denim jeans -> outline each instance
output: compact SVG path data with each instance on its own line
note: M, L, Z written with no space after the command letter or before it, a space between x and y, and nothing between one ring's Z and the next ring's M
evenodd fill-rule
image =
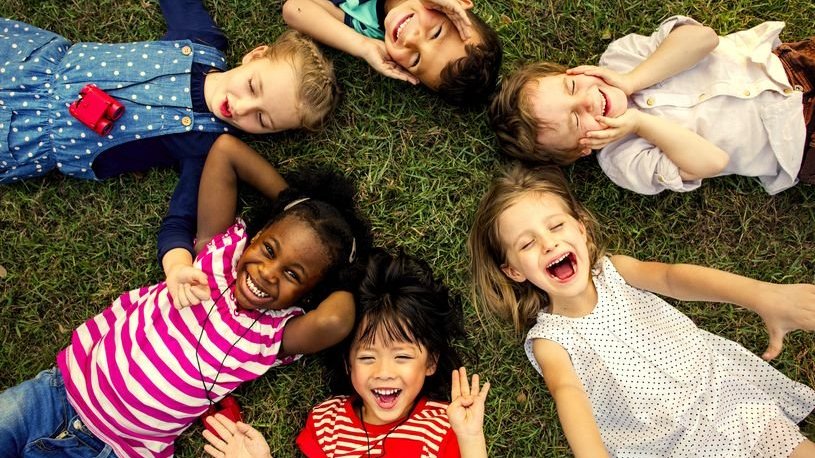
M98 439L89 431L68 401L62 377L58 368L52 368L41 372L34 378L0 393L0 457L59 457L82 458L116 458L110 446Z

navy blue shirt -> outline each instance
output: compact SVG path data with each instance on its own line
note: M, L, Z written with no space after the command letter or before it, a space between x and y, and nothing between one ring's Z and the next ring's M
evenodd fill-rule
M200 180L207 154L220 133L192 132L159 136L128 143L108 149L95 159L92 168L99 179L106 178L129 172L142 171L155 167L177 167L180 173L179 180L169 204L168 212L162 222L158 237L158 260L160 264L164 255L173 248L185 248L195 255L193 242L196 230L198 193ZM161 40L174 40L189 39L224 51L228 45L226 37L214 22L200 0L161 0L160 5L168 29ZM191 70L191 86L190 90L194 112L209 113L203 94L204 76L214 68L195 63Z

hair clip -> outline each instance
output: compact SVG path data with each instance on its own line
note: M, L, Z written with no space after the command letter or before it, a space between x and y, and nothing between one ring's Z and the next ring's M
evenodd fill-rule
M283 211L286 211L295 206L310 199L309 197L305 197L303 198L297 199L291 202L284 207Z
M355 237L352 237L352 246L350 254L348 260L349 263L352 263L354 261L356 254L356 242Z

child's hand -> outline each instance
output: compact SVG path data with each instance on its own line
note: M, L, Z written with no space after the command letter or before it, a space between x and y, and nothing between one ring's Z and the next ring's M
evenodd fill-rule
M815 331L815 285L809 284L771 284L766 288L762 288L762 293L758 295L758 304L754 309L762 318L768 331L769 339L768 347L762 355L762 359L769 361L778 356L782 350L784 337L788 332L799 330Z
M257 430L242 422L236 423L220 414L216 414L207 418L207 422L217 431L218 437L207 430L203 430L203 436L209 443L204 446L204 451L214 458L271 458L270 449L264 438Z
M627 109L623 114L615 118L601 116L597 116L596 119L604 128L600 130L588 131L585 136L579 140L579 145L584 148L599 149L614 141L619 139L631 133L637 133L640 119L640 112L635 109Z
M168 272L166 280L168 291L172 298L176 308L179 309L193 305L198 304L202 301L210 298L210 293L207 276L199 269L189 265L176 265Z
M452 372L451 402L447 408L447 412L450 423L459 441L462 442L462 437L481 437L483 433L483 426L485 402L490 386L489 381L479 388L479 377L477 373L472 376L472 386L468 381L466 369L463 367Z
M446 15L454 25L458 31L462 40L467 41L471 35L471 22L465 10L457 0L421 0L422 5L426 8L438 11Z
M566 73L570 75L577 75L582 74L590 76L594 76L603 79L607 84L621 89L628 97L634 92L632 82L626 74L621 74L608 68L590 65L582 65L567 70Z
M394 61L392 60L385 47L384 41L372 39L366 37L364 49L360 56L373 68L380 73L388 77L408 82L414 85L419 83L419 79L411 74Z

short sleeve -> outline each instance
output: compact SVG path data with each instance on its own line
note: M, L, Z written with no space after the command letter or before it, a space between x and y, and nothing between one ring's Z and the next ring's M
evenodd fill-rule
M327 456L320 447L317 438L314 423L313 412L310 412L305 426L297 436L296 443L300 451L308 458L327 458Z
M701 184L701 180L683 181L680 175L680 169L658 148L641 137L630 136L617 142L612 143L603 148L597 155L598 162L606 175L616 184L626 189L640 194L651 195L656 194L666 189L679 192L691 191L698 188Z

